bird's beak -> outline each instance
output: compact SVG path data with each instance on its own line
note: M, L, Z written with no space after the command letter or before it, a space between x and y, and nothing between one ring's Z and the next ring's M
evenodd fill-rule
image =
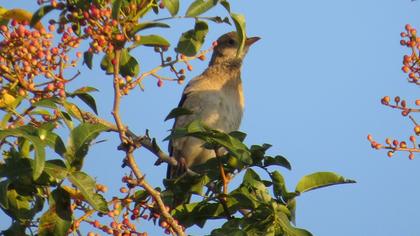
M250 37L246 39L245 45L248 46L252 45L253 44L257 41L261 39L260 37Z

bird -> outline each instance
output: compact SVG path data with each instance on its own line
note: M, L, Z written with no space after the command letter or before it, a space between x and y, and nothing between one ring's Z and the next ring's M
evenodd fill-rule
M227 133L238 130L242 119L244 107L244 99L241 76L242 63L251 45L260 39L259 37L247 37L242 51L238 53L239 39L237 32L229 32L219 37L216 42L213 51L209 64L202 74L190 80L184 89L178 107L186 109L192 112L191 114L179 116L175 119L173 129L184 127L194 120L199 120L205 125L211 128ZM182 137L170 141L169 146L169 154L177 160L180 164L176 167L168 165L167 176L168 179L173 179L178 177L184 173L186 169L204 163L211 158L216 156L214 150L210 150L203 147L204 142L194 137Z

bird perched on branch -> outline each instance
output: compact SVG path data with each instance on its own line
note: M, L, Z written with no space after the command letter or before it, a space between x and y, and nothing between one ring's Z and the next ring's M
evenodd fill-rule
M185 108L193 112L191 115L185 115L177 117L174 124L174 129L184 127L194 120L200 120L206 125L210 127L227 133L238 130L241 122L244 106L244 100L241 77L241 72L242 62L251 45L260 39L259 37L251 37L246 39L244 48L238 56L237 51L240 42L236 32L231 32L223 35L218 39L211 58L208 68L200 75L191 80L187 85L184 90L178 107ZM180 176L188 168L206 162L208 159L216 156L214 151L203 147L203 141L193 137L185 137L176 139L169 143L169 149L170 155L174 157L182 164L177 167L168 166L167 178L174 178Z

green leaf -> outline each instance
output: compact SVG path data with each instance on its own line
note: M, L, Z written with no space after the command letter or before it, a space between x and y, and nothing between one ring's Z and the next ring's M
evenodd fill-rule
M171 16L175 16L178 13L179 9L179 0L163 0L164 7L170 12Z
M273 191L275 196L277 197L281 197L286 201L290 198L288 197L292 197L292 195L288 193L285 181L283 176L277 171L275 171L269 174L272 180L273 186Z
M32 17L30 22L30 26L33 27L48 13L54 9L55 8L50 5L45 5L41 7L32 15Z
M131 29L130 34L130 35L134 35L138 32L146 29L153 28L169 28L171 27L167 24L159 22L143 22L138 24L137 24Z
M123 49L122 51L121 49L120 62L120 69L119 73L123 76L137 76L139 72L139 64L138 62L134 57L130 55L128 49Z
M109 211L108 208L107 203L103 197L102 196L102 195L96 193L96 185L94 179L90 177L90 176L83 172L77 171L73 172L71 172L68 177L68 180L78 188L86 201L96 210L105 213Z
M220 3L228 12L229 13L231 13L230 3L229 2L225 0L221 0Z
M185 108L179 107L176 108L172 109L170 113L167 116L164 121L166 121L170 119L176 118L185 115L190 115L194 113L190 110Z
M83 160L87 153L91 142L102 132L108 130L109 128L101 124L97 124L83 123L72 130L70 136L69 142L65 156L67 160L71 166L79 170L82 166Z
M193 56L197 54L201 48L206 36L208 31L208 27L207 23L203 21L197 20L194 29L183 33L180 38L176 49L175 50L179 53L183 54L187 56Z
M238 46L238 55L242 52L245 45L246 39L246 27L245 18L243 15L239 14L231 13L231 17L235 25L238 36L238 40L240 43Z
M50 194L49 203L49 209L41 216L38 229L38 236L63 236L68 235L68 231L71 225L72 217L72 212L70 207L70 203L71 203L69 194L61 188L58 188Z
M50 160L46 161L45 165L44 170L48 175L60 181L67 177L69 171L62 160L54 159L56 160Z
M14 221L12 224L7 230L1 231L2 235L7 236L28 236L25 232L26 228L21 223Z
M303 229L293 227L290 223L289 219L285 213L281 212L277 212L276 217L276 222L280 227L277 226L276 228L281 228L284 233L284 235L297 236L311 236L313 235L309 232Z
M233 131L229 133L229 135L237 139L242 142L244 141L247 135L246 133L238 131Z
M353 180L345 179L344 177L332 172L317 172L312 174L304 176L304 177L300 179L296 187L296 191L301 193L309 191L315 189L329 186L338 184L357 183Z
M11 181L10 179L6 179L6 180L0 182L0 206L5 209L8 209L9 206L8 201L7 195L9 184L10 186Z
M44 107L53 109L57 109L57 105L56 105L58 101L57 101L53 99L43 99L39 101L32 104L33 106L38 107Z
M186 15L186 16L191 17L195 17L202 14L206 12L216 5L217 5L218 1L219 0L196 0L191 4L187 10Z
M101 69L105 71L107 75L113 74L114 70L114 65L112 63L112 59L115 57L113 53L109 54L105 54L102 59L100 65Z
M120 14L120 10L123 2L123 0L115 0L112 7L112 18L117 20Z
M75 95L80 99L93 110L96 115L98 115L98 113L95 99L89 94L87 93L79 93Z
M291 170L291 165L288 160L284 157L280 155L278 155L274 157L268 156L266 157L264 161L264 167L267 167L273 165L285 167L286 169Z
M86 87L82 87L76 90L72 93L71 94L73 95L86 93L93 92L98 92L99 90L97 88L88 86L84 86Z
M83 64L86 64L89 69L92 69L93 67L93 53L88 51L85 51L83 55Z
M1 130L0 131L0 141L4 139L9 136L20 137L21 137L28 140L33 145L35 153L35 156L33 166L33 179L35 180L39 178L43 170L45 162L45 145L44 143L39 137L29 134L23 129L15 128L17 129Z
M141 45L148 46L154 46L169 47L170 45L170 44L166 39L161 36L151 34L153 35L143 35L141 36L139 41L134 42L132 47L136 47Z

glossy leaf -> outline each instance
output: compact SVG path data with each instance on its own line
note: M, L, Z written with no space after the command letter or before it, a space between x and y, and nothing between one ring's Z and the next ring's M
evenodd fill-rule
M33 164L33 178L34 180L38 179L42 172L44 167L45 161L45 145L44 143L39 137L29 134L24 130L17 128L18 129L1 130L0 133L0 140L2 140L9 136L20 137L24 138L31 142L34 148L35 154L35 156Z
M70 165L75 168L79 170L82 166L83 160L87 153L91 142L102 132L108 130L109 128L101 124L82 123L82 124L72 130L70 136L69 143L67 146L67 151L65 156Z
M329 186L339 184L355 183L355 181L353 180L345 179L344 177L332 172L317 172L312 174L304 176L304 177L300 179L296 187L296 191L301 193L309 191L315 189Z
M178 107L171 110L171 111L167 116L164 121L166 121L170 119L176 118L185 115L190 115L194 113L190 110L182 107Z
M119 66L120 71L119 71L122 76L137 76L139 72L140 68L138 61L132 56L130 54L128 50L127 49L123 49L122 51L121 49L120 62L120 68Z
M40 20L47 14L55 8L50 5L45 5L43 6L42 6L33 14L31 19L30 22L30 26L33 27L39 23L40 25Z
M226 0L221 0L220 3L228 12L229 13L231 13L230 3Z
M86 64L89 69L92 69L93 67L93 53L88 51L85 51L83 55L83 64Z
M7 179L0 182L0 206L5 209L8 209L9 205L7 196L8 188L11 182L9 179Z
M113 2L112 9L112 18L116 20L117 20L120 14L121 7L123 2L123 0L116 0Z
M49 201L49 209L41 216L39 224L38 233L39 236L63 236L68 235L68 231L71 225L72 219L72 212L70 206L71 203L69 194L61 188L58 188L50 194Z
M167 24L159 22L143 22L138 24L137 24L131 29L130 33L131 35L135 35L138 32L146 29L155 28L169 28L171 27Z
M179 53L183 54L187 56L193 56L197 54L201 48L207 34L208 30L208 26L206 22L197 20L194 29L183 33L180 38L176 49L175 50Z
M268 156L264 159L264 166L267 167L272 165L281 166L289 170L291 170L291 165L288 160L284 157L280 155L278 155L274 157Z
M96 185L94 179L90 177L90 176L83 172L76 171L69 174L68 179L68 180L78 188L86 201L96 210L100 212L104 213L108 212L108 207L106 202L102 195L96 193Z
M273 190L274 194L276 197L280 197L280 196L285 200L287 200L289 196L284 178L278 171L275 171L271 173L270 176L272 180L273 186Z
M245 18L243 15L239 14L231 13L231 17L235 25L238 36L239 41L240 43L238 47L238 55L242 52L245 45L246 39L246 29Z
M173 16L177 15L177 14L179 10L179 0L163 0L164 7L170 12L171 16Z
M48 175L60 181L67 177L69 171L66 167L63 161L55 159L56 160L50 160L46 161L45 165L44 170Z
M102 59L101 62L100 66L102 70L104 70L107 75L113 74L114 70L114 65L112 63L113 57L114 59L114 54L105 54Z
M133 47L136 47L141 45L148 46L152 46L169 47L170 45L170 44L166 39L161 36L157 35L142 35L139 41L134 42Z
M95 99L89 94L87 93L79 93L75 95L80 99L93 110L96 115L98 115L97 107Z
M217 5L218 1L219 0L196 0L189 6L188 10L187 8L186 16L191 17L199 16L200 15L206 12L216 5Z

